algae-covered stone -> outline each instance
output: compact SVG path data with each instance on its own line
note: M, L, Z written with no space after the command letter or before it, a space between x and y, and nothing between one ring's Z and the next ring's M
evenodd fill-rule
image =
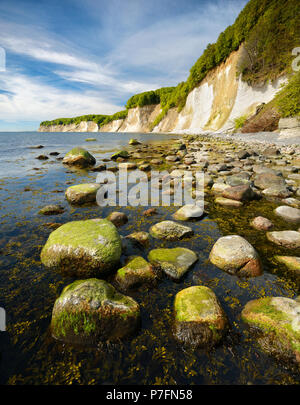
M182 207L173 214L173 218L177 220L184 221L192 219L200 218L204 215L204 211L202 207L200 205L194 204L187 204Z
M300 302L284 297L268 297L250 301L247 303L242 312L242 319L251 326L260 331L257 341L266 352L277 357L300 364Z
M136 256L129 259L129 262L125 266L118 270L115 276L114 280L119 288L124 291L132 288L136 288L142 285L152 286L156 282L157 278L156 274L152 265L146 261L142 256Z
M142 143L137 140L138 139L131 138L129 141L129 145L138 145Z
M44 215L55 215L60 214L64 212L64 208L60 205L48 205L44 207L39 211L39 214Z
M174 304L175 310L175 320L174 333L176 337L180 342L190 344L194 346L199 346L210 347L218 343L225 334L228 324L227 318L215 294L210 288L203 286L192 286L177 293Z
M277 255L273 257L276 261L285 265L287 269L290 276L296 279L297 284L300 285L300 257L288 256L281 256Z
M85 149L80 147L75 147L64 156L63 162L64 164L77 166L81 167L85 167L94 165L96 162L95 158Z
M120 151L119 151L113 154L111 157L112 160L117 160L115 159L120 158L127 159L129 157L129 153L127 151L123 150L122 150Z
M100 276L107 273L116 267L119 262L121 254L121 239L115 226L109 221L105 219L91 219L93 220L75 221L64 224L51 233L41 253L41 261L47 267L52 267L60 270L65 274L85 278L93 276Z
M262 265L259 257L256 251L249 242L240 236L236 235L230 235L228 236L222 237L217 240L212 249L209 257L211 262L219 268L231 274L242 276L254 277L262 274Z
M140 246L147 247L149 244L149 232L139 231L138 232L134 232L126 236L126 238L140 245Z
M94 183L88 183L84 184L81 184L68 187L65 193L66 199L71 203L80 205L85 203L96 202L96 199L97 193L100 187L100 184Z
M140 319L140 311L138 303L134 300L117 292L113 286L102 280L94 279L76 281L64 288L61 295L56 301L52 312L51 329L53 337L64 342L87 345L95 345L102 341L113 341L127 336L131 334L137 329Z
M163 221L153 225L150 229L150 233L154 238L159 239L173 240L177 240L181 239L185 237L189 237L193 235L193 231L191 227L184 226L173 221Z
M178 248L168 249L154 249L149 252L148 259L153 265L158 266L172 279L179 280L189 269L198 259L197 255L192 251L188 249L179 247Z

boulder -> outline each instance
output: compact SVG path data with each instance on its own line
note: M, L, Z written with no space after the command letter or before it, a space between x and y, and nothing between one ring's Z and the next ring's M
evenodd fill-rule
M253 277L262 275L262 265L259 257L256 251L249 242L240 236L236 235L230 235L228 236L222 237L217 240L212 249L209 257L211 262L219 268L231 274L239 276Z
M142 285L150 286L154 285L157 280L157 276L152 265L147 262L143 257L139 256L135 256L130 258L128 262L125 266L118 270L114 278L114 281L119 289L122 291L127 291L127 290L139 287Z
M184 226L173 221L163 221L153 225L150 229L150 235L157 239L176 240L183 239L181 238L189 237L193 235L193 231L191 227Z
M284 179L282 179L284 178L276 175L277 174L266 172L262 172L264 173L258 174L256 175L254 181L254 185L258 188L263 190L271 187L278 186L285 187L286 184Z
M138 139L131 138L129 141L129 145L139 145L142 143L137 140Z
M139 325L140 319L140 311L138 303L130 297L125 296L117 292L113 286L102 280L96 279L89 279L87 280L78 280L64 288L61 295L55 302L52 314L51 327L51 332L53 337L59 340L67 343L85 345L96 345L100 342L111 341L115 341L133 334Z
M237 186L231 187L225 189L222 194L223 197L226 198L233 200L242 201L249 201L254 199L255 198L255 194L252 189L249 185L241 185Z
M158 267L162 270L171 278L175 280L179 280L189 269L198 259L197 255L192 251L185 248L178 247L171 249L155 249L150 251L148 256L148 260L154 265Z
M69 165L77 166L80 167L84 167L93 166L96 162L95 158L86 150L80 147L76 147L67 153L63 159L63 163Z
M291 207L289 206L279 206L281 207L277 207L274 211L276 215L280 217L289 222L298 223L300 223L300 209Z
M122 150L120 151L119 151L113 154L111 157L112 160L117 160L115 159L121 158L125 159L129 158L129 153L127 151L123 150Z
M204 286L192 286L181 291L176 295L174 304L175 316L174 335L182 343L191 345L195 347L211 347L217 344L222 338L226 332L228 325L227 318L216 296L212 290Z
M194 204L188 204L182 207L173 214L173 218L176 220L184 221L197 218L201 218L204 214L204 210L203 209L200 205Z
M97 193L101 185L96 183L88 183L84 184L81 184L68 187L65 193L66 199L72 204L76 205L80 205L86 203L96 202L96 199Z
M300 232L295 231L291 230L286 230L288 231L281 231L267 232L266 236L268 240L280 246L282 246L291 249L295 249L300 248Z
M287 187L280 185L274 185L272 186L267 188L262 191L262 194L268 197L268 196L271 197L284 198L288 197L292 194L287 188Z
M242 319L256 331L258 344L269 354L281 359L300 364L300 302L289 298L281 297L267 297L254 300L247 303L242 312ZM260 332L257 334L257 329Z
M48 239L41 252L41 261L47 267L59 269L63 273L70 276L75 276L83 278L88 278L92 276L100 276L107 273L112 270L118 265L122 250L120 237L115 226L109 221L105 219L93 219L91 220L77 221L69 222L61 226L50 234Z

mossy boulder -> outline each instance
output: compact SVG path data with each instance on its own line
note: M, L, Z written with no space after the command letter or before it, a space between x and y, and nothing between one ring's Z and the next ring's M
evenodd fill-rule
M96 202L96 199L97 193L101 185L96 183L84 183L86 184L73 185L75 186L68 187L65 193L66 199L72 204L76 205L80 205L86 203Z
M139 145L142 143L140 142L136 139L135 138L131 138L129 141L129 145Z
M67 153L63 159L63 163L69 165L77 166L80 167L84 167L93 166L96 162L95 158L85 149L80 147L76 147Z
M150 286L154 285L157 280L157 276L152 265L146 261L143 257L139 256L134 256L136 257L131 257L126 265L117 271L114 280L118 288L124 291L142 286L143 285Z
M211 347L217 344L222 338L226 332L228 325L228 321L226 315L213 291L209 288L204 286L192 286L181 291L176 295L174 304L175 316L174 333L176 338L181 342L186 344L190 344L194 346Z
M244 277L254 277L262 274L262 265L257 252L249 242L240 236L236 235L231 235L222 237L217 240L212 249L209 257L211 262L219 268L231 274Z
M56 268L66 275L87 278L94 276L100 276L107 273L112 270L118 265L121 254L121 239L115 226L109 221L105 219L91 219L93 220L75 221L64 224L51 233L41 253L41 261L47 267Z
M129 154L126 150L123 150L119 151L113 154L111 157L112 160L118 160L116 159L121 158L125 159L129 158Z
M95 279L90 279L86 280L78 280L64 288L61 295L55 302L52 314L51 327L52 336L57 339L67 343L85 345L96 345L102 341L114 341L131 335L138 327L140 320L140 311L138 303L134 300L117 292L113 286L103 280Z
M242 312L242 319L251 326L254 331L259 331L257 341L264 351L280 359L284 359L296 363L300 364L300 302L289 298L281 297L268 297L250 301L247 303Z
M193 231L191 227L184 226L173 221L163 221L153 225L150 229L150 235L157 239L175 240L179 240L183 238L192 236L193 235Z
M154 249L149 252L148 259L152 264L160 268L172 279L179 280L189 269L198 259L197 255L192 251L188 249L179 247L178 248L168 249Z

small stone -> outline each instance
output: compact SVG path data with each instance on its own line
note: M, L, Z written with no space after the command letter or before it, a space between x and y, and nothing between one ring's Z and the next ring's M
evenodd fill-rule
M251 221L251 226L258 230L266 231L271 230L274 226L272 222L268 219L261 216L257 216L259 217L254 218L252 222Z
M237 208L243 206L243 203L239 201L226 198L222 197L218 197L215 199L215 203L219 204L223 206L235 207Z
M36 159L41 160L47 160L50 158L48 156L44 155L40 155L36 157Z
M281 207L277 207L274 211L277 216L279 216L285 220L289 222L298 223L300 222L300 209L295 208L288 206L279 206Z
M252 189L249 185L239 185L241 186L230 187L225 189L222 194L223 197L226 198L233 200L242 201L249 201L254 199L255 198L255 194Z
M122 291L127 291L127 290L139 287L142 285L152 286L157 280L157 276L154 270L152 265L147 262L144 258L139 256L131 257L128 262L125 266L118 270L113 280Z
M143 211L142 215L149 217L148 216L156 215L157 213L157 209L155 208L150 208L148 209L144 211Z
M126 238L138 243L140 245L144 247L147 247L149 244L149 234L148 232L138 231L139 232L134 232L126 236Z
M176 220L184 221L192 219L197 219L201 218L204 214L204 210L203 209L200 205L194 204L188 204L182 207L173 214L173 218Z
M150 233L154 238L159 239L174 240L178 240L183 238L192 236L194 232L193 232L192 228L185 226L184 226L173 221L163 221L154 225L150 228Z
M39 214L46 215L55 215L60 214L64 212L64 208L60 205L48 205L44 207L39 211Z
M117 227L120 227L124 225L128 222L128 218L127 215L121 212L116 212L116 211L109 214L110 215L106 218L110 221Z

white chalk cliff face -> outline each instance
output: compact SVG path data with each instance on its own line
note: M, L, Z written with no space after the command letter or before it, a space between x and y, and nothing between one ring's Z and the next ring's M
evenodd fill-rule
M205 131L226 131L234 128L234 119L245 115L248 116L254 113L258 105L271 101L279 90L286 79L281 77L275 83L268 83L259 87L251 87L239 77L237 73L238 60L243 50L242 45L239 50L231 53L225 62L208 73L208 74L198 87L193 90L187 97L186 105L179 114L175 108L169 110L167 114L162 120L151 132L199 133ZM92 122L83 122L77 125L72 124L63 126L40 127L39 131L59 131L66 132L70 131L89 132L138 132L149 132L151 124L161 111L160 104L129 109L127 119L113 121L98 130L98 125Z

